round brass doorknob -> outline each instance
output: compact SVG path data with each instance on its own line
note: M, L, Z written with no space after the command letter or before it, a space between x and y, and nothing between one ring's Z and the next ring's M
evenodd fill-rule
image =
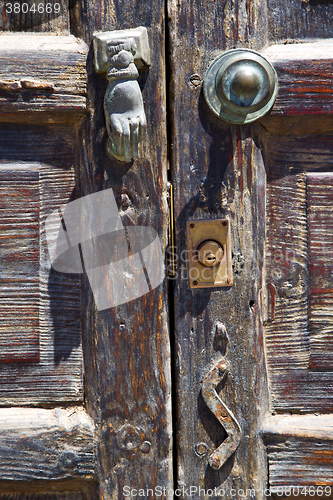
M216 58L210 66L204 78L203 89L206 100L211 110L218 116L227 122L239 124L251 123L268 112L275 100L278 88L277 77L275 69L261 54L249 49L234 49L224 53Z

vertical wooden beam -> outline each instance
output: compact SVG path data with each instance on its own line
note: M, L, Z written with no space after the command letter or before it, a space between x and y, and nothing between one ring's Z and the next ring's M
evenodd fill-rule
M99 429L97 454L99 465L100 497L104 500L124 497L125 488L143 489L159 487L167 488L172 486L171 442L171 422L170 351L168 327L166 283L147 294L132 301L104 311L97 311L87 282L85 343L86 377L86 393L88 410L94 417ZM105 76L96 74L93 63L93 51L89 53L87 65L91 118L86 127L78 130L79 142L87 144L81 152L83 194L108 189L113 190L124 226L144 226L156 228L161 244L165 250L167 234L167 186L166 171L167 163L164 45L164 2L152 0L140 4L131 1L126 4L105 0L77 2L72 11L72 32L91 43L93 32L133 28L141 26L147 27L152 61L150 69L140 71L139 83L142 89L148 125L146 137L139 145L139 160L124 164L111 159L106 155L106 134L103 102L107 81Z
M266 2L233 2L179 1L169 0L170 24L171 120L171 163L175 200L177 255L181 256L186 247L185 224L190 219L214 219L228 216L231 224L234 280L233 287L190 290L187 275L187 263L180 258L174 287L175 307L175 343L177 370L176 375L177 388L176 401L177 423L178 485L187 488L204 488L207 497L215 487L226 498L231 498L236 490L256 490L256 498L262 498L267 476L264 447L259 435L260 421L268 403L263 341L263 327L260 312L260 291L263 280L263 262L265 227L265 170L259 144L257 127L243 127L229 126L210 114L202 94L201 85L206 71L212 60L224 50L235 47L263 48L267 42ZM226 438L225 431L205 405L201 395L201 381L207 373L224 356L230 364L230 370L223 387L218 387L219 395L236 417L242 429L242 439L239 448L219 470L214 470L208 463L209 456ZM225 329L228 340L221 334Z

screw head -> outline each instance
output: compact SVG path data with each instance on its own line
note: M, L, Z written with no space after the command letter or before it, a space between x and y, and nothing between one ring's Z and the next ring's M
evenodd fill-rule
M211 457L211 460L210 458L209 462L211 466L214 470L218 470L221 466L221 460L220 458L215 456L216 457Z
M143 453L147 454L151 450L151 446L152 446L150 442L148 441L144 441L140 448L140 451Z
M195 448L195 452L197 456L201 457L201 458L207 455L209 448L207 444L203 442L199 442L201 443L196 444Z

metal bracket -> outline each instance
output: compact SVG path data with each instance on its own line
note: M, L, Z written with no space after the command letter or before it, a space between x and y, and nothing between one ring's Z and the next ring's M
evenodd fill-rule
M203 220L192 220L187 222L187 240L189 260L189 280L191 288L203 288L231 286L233 281L230 230L230 223L228 219Z
M201 393L206 404L225 429L228 435L227 439L212 453L209 459L209 463L212 468L216 470L220 469L222 466L237 449L241 441L242 432L239 424L232 412L222 401L215 390L219 383L221 382L228 372L228 365L226 359L221 359L205 377L202 383Z
M146 130L146 119L141 91L137 79L139 74L137 69L150 65L150 54L148 40L147 29L143 27L133 29L109 32L97 32L93 34L94 57L96 73L105 73L109 82L104 99L104 108L106 124L108 135L107 151L110 156L120 161L130 161L138 156L138 143L144 138Z
M134 62L138 68L146 67L151 65L149 44L147 30L145 27L139 27L133 29L112 31L110 32L95 32L93 40L95 60L95 68L97 73L107 73L109 66L109 57L108 44L113 41L124 40L131 38L133 38L135 42L136 48L134 56Z

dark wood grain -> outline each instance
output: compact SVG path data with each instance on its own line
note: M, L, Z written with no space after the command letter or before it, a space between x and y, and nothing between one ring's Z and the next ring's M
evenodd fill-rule
M82 388L81 303L81 284L79 275L68 275L55 272L50 267L44 224L48 215L71 199L76 182L74 168L61 168L39 163L21 163L1 164L2 188L8 193L1 210L1 224L5 225L16 217L17 223L3 234L5 244L2 257L3 261L3 273L11 273L1 281L2 339L2 361L8 361L0 366L0 405L48 403L59 401L82 401ZM37 213L37 228L31 228L32 233L27 233L28 228L27 219ZM9 198L9 194L20 199L18 215L14 202ZM34 196L28 191L32 176L34 182L32 186L35 190ZM33 332L29 330L29 323L35 319ZM22 247L20 261L15 259ZM8 284L11 284L13 291L9 296ZM29 248L32 244L34 251L30 257ZM12 332L12 337L8 337L9 324ZM28 340L36 347L25 345ZM30 154L33 154L33 146L30 142ZM17 364L19 360L31 363ZM24 359L24 349L29 351ZM6 351L5 346L9 339L9 346ZM67 161L73 160L69 154Z
M84 342L87 409L99 423L97 446L99 461L97 472L100 483L100 496L105 499L122 498L124 485L136 488L172 487L171 438L171 400L170 345L168 327L166 282L146 295L125 304L98 312L92 298L89 284L85 282L85 297ZM166 131L164 1L130 2L125 6L116 1L96 0L77 2L71 11L71 31L90 45L93 31L132 28L142 25L147 28L152 60L151 68L140 70L139 83L142 90L148 126L146 137L139 146L139 156L136 161L126 164L110 159L106 153L106 135L103 102L107 81L104 75L99 75L95 72L92 49L88 55L87 63L89 107L91 111L90 120L78 131L81 161L81 184L84 195L104 189L113 189L124 226L150 226L157 229L162 247L166 247L167 231L167 154ZM126 447L122 438L124 432L131 446ZM145 452L140 449L145 441L149 442L143 448Z
M333 45L331 40L321 40L310 43L303 43L292 45L273 45L267 48L263 53L273 65L276 70L278 78L278 95L269 116L281 115L285 116L304 115L331 115L333 111L333 95L332 91L333 65L332 51Z
M279 383L281 376L287 374L292 379L294 374L301 370L306 371L309 363L308 304L307 288L308 278L308 261L306 180L303 174L297 175L287 175L269 183L267 190L267 282L275 287L276 292L274 321L267 321L265 331L266 335L267 359L271 384L271 399L275 402L275 388ZM279 399L282 403L286 401L280 393Z
M65 126L61 127L51 124L46 125L28 124L7 124L0 124L0 163L38 163L50 165L55 173L60 169L67 171L71 170L76 162L77 141L75 128L71 126Z
M279 492L278 487L296 486L300 487L305 486L322 486L322 491L325 491L325 486L333 486L332 476L333 468L332 464L333 452L333 445L332 441L315 440L303 440L288 439L267 444L268 445L269 474L271 491Z
M294 486L294 497L298 495L311 496L311 492L303 490L297 491L297 487L321 485L326 496L331 496L330 487L325 490L325 486L332 486L332 462L333 414L316 415L280 415L268 417L263 423L263 437L268 446L269 474L269 484L272 492L278 492L282 487ZM320 487L315 493L320 496Z
M258 120L258 121L270 135L279 136L306 136L310 134L316 135L325 134L333 133L333 115L302 115L301 118L297 115L290 115L286 116L282 115L270 115L268 114Z
M17 2L14 0L4 0L1 6L0 28L2 31L21 32L52 32L65 33L69 31L69 21L68 0L27 0L24 2Z
M262 282L263 238L265 231L265 171L262 157L257 145L256 127L231 127L212 117L204 101L200 84L211 61L225 49L240 46L262 48L265 44L266 9L263 2L251 2L248 12L240 2L211 4L210 2L169 2L171 58L171 165L175 199L176 234L178 265L174 288L176 379L177 451L178 485L208 489L221 488L225 491L225 498L231 498L231 488L261 488L266 482L267 474L263 444L257 438L261 412L265 412L267 400L262 331L258 298ZM189 286L186 260L180 258L187 249L185 222L195 219L214 219L226 217L230 219L232 249L234 265L234 283L233 287L191 290ZM217 388L221 398L238 420L243 433L239 448L220 470L214 471L208 464L209 454L225 440L227 434L205 405L201 395L201 382L208 372L224 354L231 365L226 383ZM227 347L219 336L220 322L225 326L229 340Z
M324 174L307 174L308 235L309 259L309 272L310 276L309 291L309 318L310 340L310 357L309 364L311 369L324 369L331 370L333 361L333 350L332 346L333 336L333 327L331 313L333 302L333 293L332 240L332 201L333 175L328 173Z
M0 84L0 129L0 162L29 162L38 165L40 180L40 225L51 211L78 197L112 187L124 225L154 226L165 249L167 234L167 153L166 110L169 117L170 166L174 182L178 257L186 249L185 224L189 219L229 217L232 231L234 284L231 288L190 291L186 275L187 264L180 261L174 286L175 360L175 439L179 486L223 487L231 499L231 488L255 488L260 499L268 478L265 446L259 435L263 428L269 456L270 482L275 486L293 481L330 480L332 454L328 423L321 422L322 434L301 433L303 422L296 422L293 430L273 434L262 420L268 410L296 412L332 411L332 372L309 370L310 338L306 327L308 274L307 205L306 172L332 171L332 137L321 133L332 130L331 56L321 57L318 43L313 45L318 54L310 58L310 47L279 47L275 63L280 77L280 92L271 116L259 126L231 127L212 117L205 105L200 84L211 61L226 48L251 47L260 51L270 40L331 36L330 6L314 2L268 2L247 2L168 1L170 27L167 40L164 31L165 2L121 2L105 0L86 0L69 2L70 32L84 40L88 47L63 53L51 48L41 55L41 47L2 58L7 80ZM136 488L172 487L171 437L172 433L168 294L166 284L135 300L104 311L96 310L88 280L83 276L83 296L79 276L58 275L48 268L44 230L40 234L40 366L0 365L2 404L46 405L82 401L81 324L82 320L86 410L95 422L96 476L100 485L93 482L91 433L71 424L53 420L64 410L37 410L54 412L41 434L29 423L23 437L18 425L3 433L17 455L25 451L31 456L30 494L25 488L28 468L19 460L2 470L12 476L0 485L0 500L103 500L122 498L124 485ZM93 31L130 28L146 25L152 51L152 67L139 72L148 123L148 133L139 150L139 159L127 165L111 160L105 153L106 135L103 102L107 81L95 73L91 43ZM240 423L243 439L235 455L217 472L208 466L208 456L227 436L200 396L201 380L224 355L231 365L226 383L217 389ZM4 29L66 32L68 18L64 8L63 16L43 19L32 27L32 19L6 19ZM15 90L9 86L29 77L51 85L47 88ZM269 302L270 315L260 310L266 284L276 300ZM68 448L83 460L69 472L71 460L60 462ZM271 397L267 389L263 318L267 320L265 327ZM264 247L266 214L268 219L266 268ZM305 113L324 120L301 120ZM87 119L78 120L88 108ZM200 442L209 453L201 454ZM268 181L266 210L266 168ZM220 335L225 327L228 339ZM274 49L266 54L274 59Z
M300 39L327 38L333 37L332 19L333 9L331 2L327 1L306 0L297 2L293 0L268 0L269 38L271 44L278 41L295 42Z
M40 299L39 288L39 218L40 206L39 183L39 171L38 167L31 165L24 169L17 165L11 167L0 166L0 197L1 269L0 309L1 313L0 340L0 363L38 362L40 358L39 347L39 303Z
M29 123L75 123L86 111L86 62L87 46L81 41L76 39L72 36L61 36L30 34L1 34L0 64L2 75L0 82L0 122Z

